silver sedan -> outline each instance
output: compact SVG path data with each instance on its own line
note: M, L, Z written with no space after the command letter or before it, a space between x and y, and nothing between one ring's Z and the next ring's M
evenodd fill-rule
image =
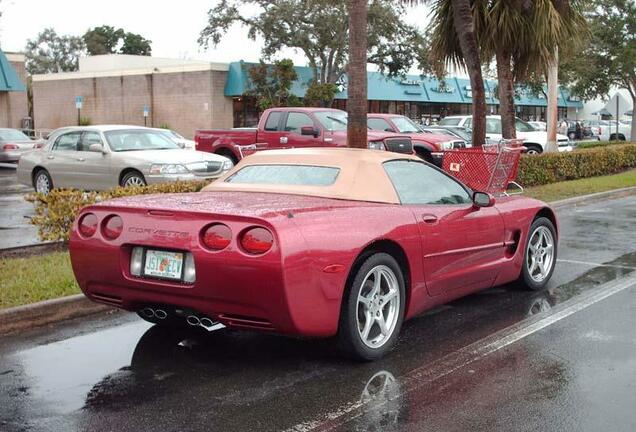
M22 132L16 129L0 128L0 162L8 162L10 163L17 162L24 153L34 149L40 147L44 144L43 141L37 140L33 140Z
M47 193L53 188L73 188L85 190L106 190L118 186L138 186L182 180L211 180L217 178L232 167L232 162L225 157L209 153L185 150L161 132L148 128L129 126L88 126L62 128L53 132L43 148L26 153L20 159L17 171L18 181L34 187L37 192Z

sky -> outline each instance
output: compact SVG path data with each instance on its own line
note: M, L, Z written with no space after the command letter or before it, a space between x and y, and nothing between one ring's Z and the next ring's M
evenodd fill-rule
M255 61L259 59L262 42L248 40L246 28L236 25L229 31L218 46L205 51L197 43L199 33L206 25L207 11L216 4L217 0L182 0L178 2L163 0L110 0L106 1L48 0L0 0L0 46L5 51L22 51L28 39L35 38L37 34L45 28L52 27L60 34L82 35L88 29L96 26L105 25L120 27L127 31L139 34L152 41L152 55L158 57L193 59L217 62L228 62L240 60ZM411 9L404 20L423 29L428 14L422 5ZM290 58L298 65L307 63L302 54L289 50L279 55Z

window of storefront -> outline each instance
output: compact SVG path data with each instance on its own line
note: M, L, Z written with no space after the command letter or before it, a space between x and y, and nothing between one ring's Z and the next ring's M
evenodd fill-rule
M260 112L256 104L255 98L249 97L237 97L233 99L233 127L254 127L258 125L260 114Z

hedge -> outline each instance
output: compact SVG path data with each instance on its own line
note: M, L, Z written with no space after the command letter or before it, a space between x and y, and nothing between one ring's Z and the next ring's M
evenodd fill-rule
M54 189L48 194L34 193L27 195L26 200L35 203L35 215L31 219L30 223L37 226L39 238L44 241L51 241L68 240L74 219L82 208L100 201L126 196L162 193L191 192L199 192L208 182L175 182L170 183L146 186L126 187L128 188L119 187L105 192L85 192L73 189Z
M636 144L625 144L625 145L588 149L565 153L555 153L521 157L517 179L522 186L529 187L569 180L612 174L636 167ZM118 188L104 192L87 192L65 189L56 189L45 195L35 193L28 195L26 199L35 203L35 215L30 222L37 226L40 239L49 241L68 240L74 218L81 208L96 202L119 197L144 194L186 192L197 192L205 186L206 182L177 182L143 187Z
M517 182L525 187L544 185L557 182L618 173L636 167L636 144L627 144L605 147L599 147L564 153L548 153L534 156L524 155L520 161Z

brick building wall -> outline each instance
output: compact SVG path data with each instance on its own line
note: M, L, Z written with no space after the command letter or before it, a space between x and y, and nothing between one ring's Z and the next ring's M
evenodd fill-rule
M26 91L13 91L9 92L0 92L0 127L21 128L21 123L22 119L28 116L28 110L27 95ZM16 72L22 83L26 85L26 73L24 60L24 56L21 54L5 53L9 62Z
M191 70L171 72L122 73L118 75L98 74L91 76L81 73L72 73L35 76L33 80L33 105L35 126L40 129L50 129L77 124L77 111L75 107L75 96L83 96L82 117L88 117L92 124L121 124L144 125L143 106L150 106L150 114L147 120L147 125L157 127L164 124L188 138L192 138L197 128L229 128L233 125L232 100L223 95L227 71L210 69L203 70Z

